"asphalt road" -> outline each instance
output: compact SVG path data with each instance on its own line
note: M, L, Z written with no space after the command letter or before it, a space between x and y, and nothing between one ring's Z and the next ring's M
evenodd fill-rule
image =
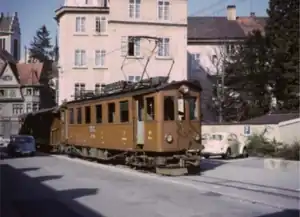
M297 209L299 202L299 193L296 188L296 182L287 178L282 178L284 172L272 171L266 171L260 168L242 166L238 164L239 160L234 162L218 163L209 160L204 162L204 172L199 176L177 177L161 177L154 174L145 174L127 169L101 165L76 159L69 159L65 157L40 156L31 158L1 159L1 217L118 217L259 217L294 217L299 216ZM283 197L287 200L278 200ZM273 201L277 199L277 204Z

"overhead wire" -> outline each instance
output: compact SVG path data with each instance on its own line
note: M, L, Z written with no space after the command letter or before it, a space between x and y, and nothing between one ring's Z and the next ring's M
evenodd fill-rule
M204 8L199 9L192 13L188 15L189 16L173 22L179 23L186 20L187 22L188 17L192 17L196 15L201 14L210 10L220 5L220 4L224 4L224 0L219 0L219 1L216 2ZM165 30L165 26L161 27L159 27L154 30L155 31L150 31L146 33L143 33L143 35L152 35L153 33L157 33L152 37L159 37L159 33L164 30ZM125 47L121 45L122 46L120 46L109 51L105 53L105 57L109 56L110 55L123 49ZM212 11L212 14L216 14L224 10L224 9L223 5L222 8L220 8L214 11ZM131 62L127 63L123 62L124 66L132 64L134 62ZM134 42L134 38L128 40L127 43L130 42ZM243 2L248 0L237 0L237 2ZM141 60L139 58L138 61L142 64ZM144 48L142 49L146 49L150 50L149 48ZM146 71L147 76L149 77L148 73ZM90 59L94 59L92 58L88 58L88 60ZM225 0L227 2L230 0Z

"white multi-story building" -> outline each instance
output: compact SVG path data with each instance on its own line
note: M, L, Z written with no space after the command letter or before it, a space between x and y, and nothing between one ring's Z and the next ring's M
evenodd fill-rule
M20 25L18 17L18 14L16 13L12 15L8 14L6 15L2 12L1 11L0 20L0 50L6 50L13 56L16 61L19 61L20 59L21 34Z
M203 117L203 121L208 122L213 122L217 120L216 112L210 107L213 103L213 86L218 78L224 72L222 63L226 58L227 60L235 49L236 45L242 43L250 32L254 30L261 30L263 33L266 20L266 17L257 17L253 12L248 16L238 17L236 11L236 5L227 5L227 16L210 16L188 17L188 45L187 49L188 53L188 73L190 78L199 80L203 88L202 95L201 105Z
M147 68L144 78L156 76L167 76L174 60L174 64L170 76L170 81L177 80L187 79L187 0L116 0L112 1L106 0L65 0L65 4L55 12L59 27L59 65L60 69L59 78L59 104L64 100L72 100L76 90L94 90L100 87L101 84L109 83L120 80L127 80L136 81L140 79L148 58L155 47L155 40L148 37L158 37L159 41Z

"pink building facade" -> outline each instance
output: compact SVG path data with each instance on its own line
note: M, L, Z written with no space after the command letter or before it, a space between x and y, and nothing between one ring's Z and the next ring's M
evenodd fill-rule
M97 90L101 85L120 80L138 81L140 79L148 58L152 53L144 78L156 76L167 76L173 63L173 65L170 75L170 81L187 79L188 74L187 69L187 0L116 0L112 1L106 0L66 0L64 5L56 11L56 18L58 22L59 32L59 65L60 69L59 76L59 87L58 104L61 104L63 100L73 100L74 96L75 90ZM152 36L159 40L156 46Z

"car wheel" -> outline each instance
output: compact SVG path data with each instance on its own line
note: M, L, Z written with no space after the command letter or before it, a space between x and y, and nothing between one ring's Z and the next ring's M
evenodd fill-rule
M231 150L232 149L228 148L225 154L222 155L223 160L224 159L227 159L231 157Z
M211 156L208 155L204 155L204 158L207 159Z
M37 153L33 152L29 155L33 157L34 155L35 157L35 154Z
M248 151L246 147L244 147L242 154L243 159L244 158L247 158L248 156Z

